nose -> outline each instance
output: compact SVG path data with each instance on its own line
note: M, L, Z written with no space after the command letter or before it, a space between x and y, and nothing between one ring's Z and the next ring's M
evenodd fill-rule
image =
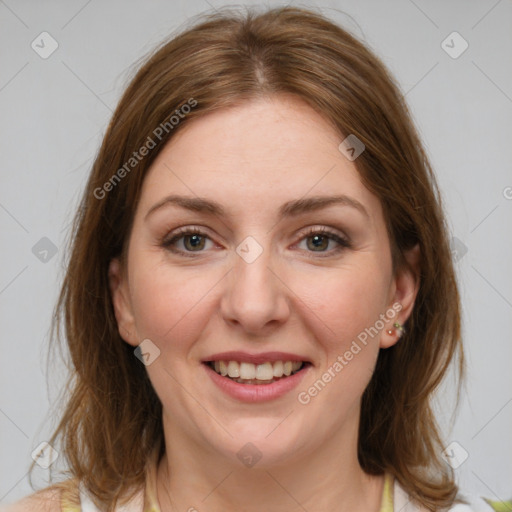
M221 311L225 321L236 326L245 332L258 336L265 336L285 322L290 314L290 291L283 279L274 268L271 251L266 247L261 254L252 262L251 258L245 259L237 254L234 255L234 265L232 270L226 277L225 288L221 302Z

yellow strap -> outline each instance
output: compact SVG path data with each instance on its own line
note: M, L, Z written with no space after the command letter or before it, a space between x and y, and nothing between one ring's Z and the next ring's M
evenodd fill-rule
M62 512L81 512L81 507L77 506L67 505L62 504Z
M383 492L382 497L381 503L380 512L394 512L393 495L393 481L394 481L393 477L390 473L386 473L385 475Z
M79 505L71 504L71 503L67 501L65 497L62 497L61 502L61 506L62 512L81 512L81 506Z

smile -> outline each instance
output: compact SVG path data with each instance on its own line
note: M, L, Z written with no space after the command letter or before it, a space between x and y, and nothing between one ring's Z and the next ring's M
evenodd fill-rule
M284 377L288 377L300 371L307 363L299 361L281 361L265 362L261 364L255 364L248 362L240 362L232 360L228 361L219 360L206 362L217 374L233 380L238 383L243 384L270 384Z
M265 362L259 361L257 363L239 362L235 360L225 360L219 359L215 361L207 360L201 365L217 389L223 393L238 401L253 403L271 401L287 396L293 389L297 388L300 383L313 368L311 362L301 361L279 361ZM274 377L274 371L280 376ZM230 370L233 376L229 375ZM250 378L241 378L245 376Z

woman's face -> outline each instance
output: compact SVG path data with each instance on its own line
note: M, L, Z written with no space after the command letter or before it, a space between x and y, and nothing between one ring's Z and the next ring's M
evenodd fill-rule
M393 275L390 247L380 202L361 182L355 166L338 148L343 138L316 112L300 100L289 96L276 96L271 99L258 99L199 118L185 126L163 149L146 175L130 238L125 269L114 259L110 274L115 309L121 336L134 347L142 343L148 375L163 405L165 434L199 450L235 461L253 453L263 455L259 464L274 464L307 455L342 439L355 449L361 397L371 377L380 348L388 348L399 339L392 323L407 320L415 295L414 277L406 271ZM294 376L281 373L297 369L303 361L304 365ZM228 370L233 377L221 376Z

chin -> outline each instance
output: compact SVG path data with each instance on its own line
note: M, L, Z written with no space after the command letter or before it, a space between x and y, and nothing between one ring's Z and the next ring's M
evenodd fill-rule
M235 422L228 430L234 437L223 437L226 442L216 448L229 459L234 459L238 464L242 464L250 468L266 469L290 463L290 459L298 457L298 447L303 446L307 438L300 440L299 434L294 432L289 418L279 425L283 418L248 419Z

